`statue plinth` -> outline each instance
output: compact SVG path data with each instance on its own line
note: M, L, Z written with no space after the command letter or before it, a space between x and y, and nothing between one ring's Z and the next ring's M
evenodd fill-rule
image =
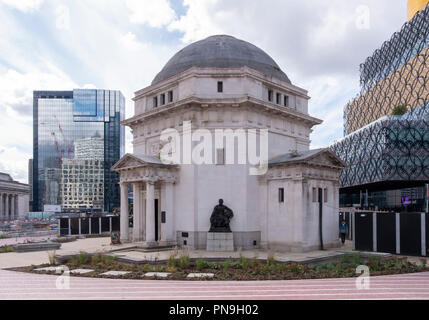
M218 205L216 205L211 215L210 220L211 225L210 230L207 235L207 251L234 251L233 234L230 228L230 221L233 217L233 211L229 208L223 204L223 200L221 198Z
M234 250L233 233L231 232L208 232L207 235L207 246L206 250L210 252L233 252Z

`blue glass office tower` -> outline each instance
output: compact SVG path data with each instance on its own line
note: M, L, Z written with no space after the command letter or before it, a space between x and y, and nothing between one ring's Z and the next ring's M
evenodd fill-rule
M33 91L33 211L43 211L45 205L62 205L65 209L69 203L74 203L74 209L99 209L110 212L120 205L118 181L119 175L109 169L124 155L125 141L125 129L120 124L125 115L125 99L120 91L91 89L76 89L72 91ZM102 203L90 201L96 192ZM91 152L95 147L98 152Z

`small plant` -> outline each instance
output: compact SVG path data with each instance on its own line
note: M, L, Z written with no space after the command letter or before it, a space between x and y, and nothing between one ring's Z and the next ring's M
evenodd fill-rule
M77 256L74 256L74 257L70 259L67 263L68 265L73 266L78 266L79 264L79 260Z
M295 149L293 150L289 150L291 151L290 156L293 158L299 157L302 155L298 152L299 151Z
M100 255L102 254L96 254L92 256L91 259L91 265L96 265L100 263L101 261L102 263L103 257Z
M395 115L400 116L405 114L408 110L407 106L405 105L399 105L395 107L394 108L392 112L392 115Z
M232 264L232 261L230 259L226 259L224 262L223 267L225 271L231 268Z
M175 268L177 265L177 261L176 256L172 254L171 256L170 254L170 256L167 263L168 267L170 267Z
M239 264L241 269L246 270L248 270L250 265L248 259L244 257L241 257L239 260Z
M359 265L361 260L360 255L360 253L357 253L353 255L353 263Z
M199 257L196 261L196 267L198 271L203 271L201 270L205 269L209 267L209 265L204 259L200 258Z
M79 255L78 256L78 260L79 264L85 264L87 263L89 259L88 254L84 251L80 251Z
M275 257L275 253L274 250L270 249L267 254L267 263L269 266L273 266L277 263L274 257Z
M190 264L190 260L189 255L187 251L188 250L184 250L179 258L178 260L177 258L177 264L179 268L184 269L188 268Z
M9 246L8 245L0 247L0 253L4 253L13 252L14 250L12 246Z
M113 265L115 262L116 261L116 257L114 256L103 256L103 262L107 265Z
M50 266L51 265L56 265L57 263L56 255L56 251L55 250L52 252L48 252L48 257Z
M423 259L420 259L421 264L424 269L425 269L427 265L427 260L425 258L421 258Z

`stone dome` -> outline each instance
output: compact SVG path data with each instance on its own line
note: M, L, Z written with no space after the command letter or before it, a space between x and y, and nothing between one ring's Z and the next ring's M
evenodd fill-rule
M231 36L223 35L216 35L191 44L181 50L175 54L153 80L152 85L167 79L184 71L192 67L234 68L246 66L250 68L261 72L267 76L275 78L288 83L292 83L284 72L283 72L272 58L262 50L252 44L242 40L237 39Z

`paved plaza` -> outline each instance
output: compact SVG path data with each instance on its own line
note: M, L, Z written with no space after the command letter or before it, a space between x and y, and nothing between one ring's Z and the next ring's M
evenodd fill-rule
M125 280L70 277L70 289L56 289L57 276L32 274L0 270L0 299L44 299L48 300L77 299L101 299L105 300L116 299L199 300L232 300L236 299L255 300L302 300L327 299L429 299L429 273L371 277L369 290L357 290L355 283L356 279L334 279L283 281L247 281L243 282L195 281L137 280Z
M4 270L6 268L43 264L48 262L48 251L16 253L15 252L0 254L0 281L0 299L54 299L151 299L184 300L217 300L221 299L230 300L239 299L258 300L265 299L269 300L318 299L429 299L429 272L406 275L398 275L371 277L369 290L358 290L356 286L356 278L308 280L270 281L196 281L146 280L136 280L93 278L73 276L69 278L70 289L57 289L58 276L26 273ZM89 253L102 252L107 252L113 249L123 249L126 251L116 251L115 256L137 261L148 258L167 259L173 251L149 252L135 251L130 244L111 247L109 238L90 238L62 244L61 249L57 250L57 254L64 255L75 253L83 250ZM276 259L300 261L338 254L335 250L301 253L276 253ZM203 251L189 251L191 258L201 256L208 258L222 257L222 253L210 253ZM267 252L260 250L241 252L243 256L266 258ZM239 252L227 253L232 257L239 257ZM347 246L343 250L349 251Z

